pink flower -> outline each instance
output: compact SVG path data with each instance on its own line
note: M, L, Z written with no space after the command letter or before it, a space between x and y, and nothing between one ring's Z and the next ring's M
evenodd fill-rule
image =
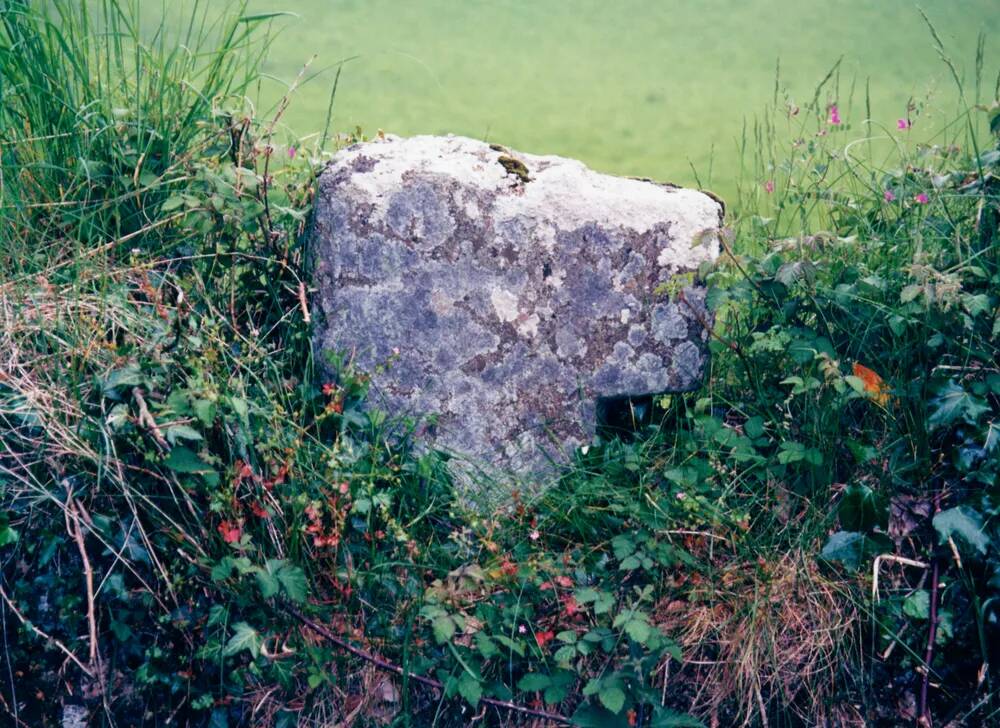
M923 205L929 203L929 197L924 193L918 193L914 198L917 203Z
M831 104L829 108L829 114L828 123L831 125L841 125L841 119L839 113L838 106L835 104Z
M908 119L904 118L897 119L897 128L900 130L906 130L911 127L911 123Z
M883 195L885 202L893 202L896 198L895 194L893 193L891 189L886 189Z
M774 192L775 186L773 180L767 180L764 184L764 188L766 193L770 194Z
M290 159L294 159L296 155L297 151L295 147L294 146L290 146L288 150L288 155Z
M529 537L532 541L536 541L540 538L540 534L538 530L537 529L530 531Z

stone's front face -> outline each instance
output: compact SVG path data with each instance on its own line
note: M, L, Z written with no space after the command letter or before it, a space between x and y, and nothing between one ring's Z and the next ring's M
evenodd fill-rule
M460 137L415 137L358 144L337 154L319 179L313 233L315 305L322 314L315 338L316 349L348 353L359 367L373 373L372 405L392 415L439 415L432 433L436 446L493 469L536 476L593 436L596 398L690 390L699 384L708 358L704 289L670 280L718 257L722 205L705 194L650 182L601 175L572 160L523 154Z

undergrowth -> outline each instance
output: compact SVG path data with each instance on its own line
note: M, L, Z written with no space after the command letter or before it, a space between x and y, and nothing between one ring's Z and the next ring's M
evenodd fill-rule
M996 680L1000 565L998 529L1000 278L1000 118L979 47L970 97L957 67L943 54L964 99L945 137L917 144L924 104L915 102L884 126L860 111L866 100L841 84L837 67L801 105L777 83L773 103L743 136L744 175L717 264L703 271L716 315L711 371L701 391L659 399L654 425L582 448L556 484L535 497L515 492L494 512L469 511L450 486L444 460L365 405L366 377L348 366L336 383L325 378L311 351L307 229L314 176L327 157L324 138L277 139L283 106L260 117L246 100L256 83L270 16L196 14L180 44L165 25L149 31L135 5L54 0L43 10L12 0L0 4L0 256L5 274L0 284L0 712L11 725L56 725L71 711L84 711L95 725L544 725L570 722L584 726L991 724L1000 714Z

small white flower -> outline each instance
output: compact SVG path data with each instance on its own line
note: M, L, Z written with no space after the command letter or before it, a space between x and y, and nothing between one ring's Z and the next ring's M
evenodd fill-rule
M539 531L537 529L532 531L529 535L529 538L533 541L537 541L540 537Z
M524 634L528 631L527 630L524 624L520 625L519 624L518 631L520 634Z

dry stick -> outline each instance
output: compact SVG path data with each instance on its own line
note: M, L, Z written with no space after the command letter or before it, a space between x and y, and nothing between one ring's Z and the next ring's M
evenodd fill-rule
M939 560L936 556L933 563L931 600L930 605L930 620L927 645L924 658L925 668L921 688L919 723L924 726L931 726L932 722L928 712L928 690L936 635L939 576ZM941 492L936 491L934 501L934 507L935 515L940 512Z
M89 663L97 676L102 695L106 694L103 671L98 648L98 638L96 620L96 602L94 586L94 573L87 553L81 521L82 506L78 507L67 488L67 509L65 513L67 528L71 536L75 539L83 564L85 579L87 602L87 616L89 632ZM71 514L73 523L69 523Z
M162 432L149 410L140 387L134 387L132 393L137 405L139 413L138 419L140 424L147 428L161 450L167 453L171 449Z
M305 626L339 647L383 670L390 672L438 690L444 690L444 685L439 681L407 671L401 667L353 645L334 634L330 630L307 617L295 608L286 605L285 609ZM572 721L560 715L510 702L484 697L479 701L484 704L547 720L564 725L570 725Z

